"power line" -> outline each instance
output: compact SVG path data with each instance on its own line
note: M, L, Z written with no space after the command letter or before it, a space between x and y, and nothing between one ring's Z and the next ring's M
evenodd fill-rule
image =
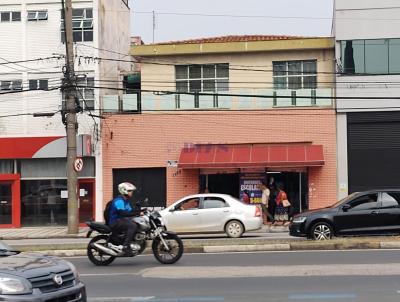
M221 93L191 92L173 91L151 90L137 90L126 88L122 88L99 86L85 86L79 85L76 87L82 88L105 89L121 91L142 92L147 92L154 93L162 95L168 95L175 94L207 96L228 96L250 98L255 98L253 97L262 98L285 98L292 99L294 96L267 95L257 94L259 95L249 94L225 93ZM321 99L349 100L368 100L387 99L400 100L400 96L317 96L314 98ZM311 99L315 97L310 96L296 96L296 98L301 99Z
M47 60L52 59L61 59L61 57L59 56L52 56L50 57L46 57L33 59L23 60L13 61L1 62L0 65L4 65L20 63L34 62Z

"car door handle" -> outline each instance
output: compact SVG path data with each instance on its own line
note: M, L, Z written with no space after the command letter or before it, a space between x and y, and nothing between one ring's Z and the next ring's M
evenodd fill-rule
M371 214L374 215L378 215L379 213L379 211L372 211Z
M229 210L223 210L223 212L229 212Z
M198 215L198 213L194 213L191 215Z

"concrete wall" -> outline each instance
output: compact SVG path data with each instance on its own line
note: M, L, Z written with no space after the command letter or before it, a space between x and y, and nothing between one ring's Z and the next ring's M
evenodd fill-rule
M230 91L234 92L246 89L271 89L273 80L272 73L273 61L307 60L316 59L317 63L318 72L328 72L318 74L318 80L320 88L333 86L334 75L328 73L334 71L334 49L327 49L323 50L312 50L290 51L266 52L235 54L226 53L224 54L211 54L193 55L148 57L144 58L141 64L142 89L154 90L158 89L171 90L175 90L175 65L217 63L230 63L229 79L230 83ZM149 64L152 62L157 62L162 64Z
M155 114L127 115L113 115L103 121L103 150L104 202L112 198L112 169L121 168L167 167L167 161L178 160L181 149L187 143L211 144L266 143L285 143L306 142L324 145L325 165L322 167L308 168L310 209L325 206L333 203L336 199L336 122L335 111L331 109L290 110L292 109L280 110L235 112L224 111L188 112ZM167 200L168 204L186 195L198 192L199 188L198 170L180 170L168 167L167 172Z

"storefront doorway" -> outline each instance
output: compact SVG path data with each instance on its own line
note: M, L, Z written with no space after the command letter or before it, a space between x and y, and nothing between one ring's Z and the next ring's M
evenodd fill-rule
M12 223L12 186L11 182L6 182L2 181L1 183L0 181L0 220L2 224L7 224L11 225Z
M212 193L228 194L237 198L239 198L240 190L239 182L240 178L240 173L234 173L232 174L212 174L200 175L200 184L201 192L204 192L204 188L208 188L209 192Z
M281 172L269 171L267 173L268 183L273 182L278 185L281 184L283 189L287 194L288 198L291 203L292 207L293 214L302 212L308 209L308 178L306 172L291 172L285 171Z
M2 174L0 177L0 228L15 227L20 227L20 188L19 175L15 174Z
M88 180L81 179L79 182L79 191L78 189L79 197L79 222L84 225L86 221L94 220L95 204L94 199L95 201L95 189L94 191L95 179L86 179Z

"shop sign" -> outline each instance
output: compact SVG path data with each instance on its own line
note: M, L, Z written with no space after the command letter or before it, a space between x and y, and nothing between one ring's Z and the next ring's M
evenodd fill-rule
M250 201L251 204L260 204L261 202L262 192L260 188L260 186L263 180L265 180L265 173L242 173L240 176L240 198L242 201L243 195L243 193L246 189L249 193Z

